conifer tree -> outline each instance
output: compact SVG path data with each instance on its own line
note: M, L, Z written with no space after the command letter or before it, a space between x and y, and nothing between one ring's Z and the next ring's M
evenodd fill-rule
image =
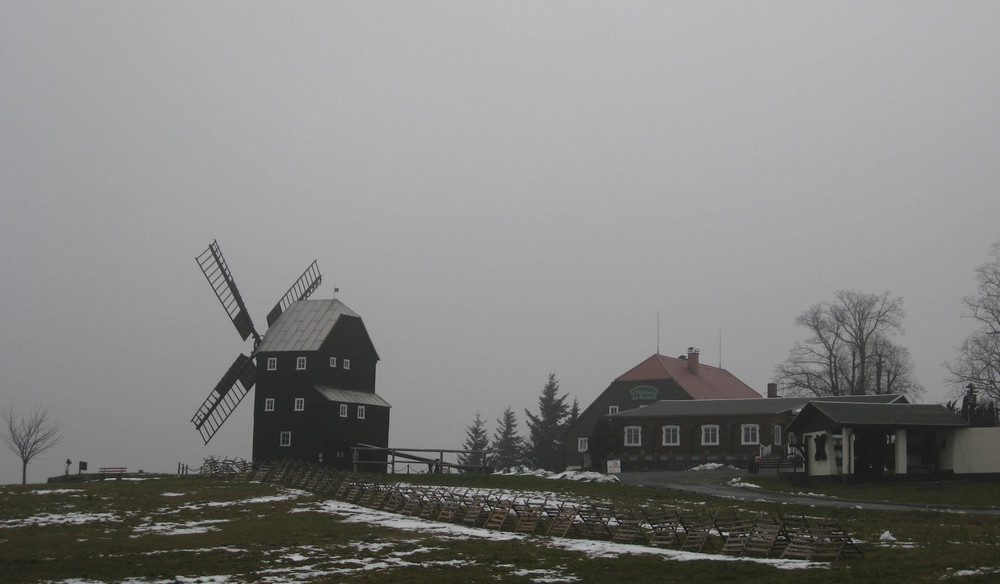
M524 465L524 441L517 431L516 414L510 406L504 412L501 418L497 420L497 428L494 434L490 449L489 464L496 469L504 469Z
M539 411L537 416L526 410L527 422L529 429L528 460L534 466L541 469L555 471L564 469L563 442L563 433L570 409L566 403L567 395L558 395L559 385L554 373L550 373L538 401Z
M485 466L487 458L486 450L487 450L489 443L485 422L478 411L477 412L473 424L467 427L466 438L462 448L466 450L478 451L476 452L459 454L458 461L461 465L470 466Z

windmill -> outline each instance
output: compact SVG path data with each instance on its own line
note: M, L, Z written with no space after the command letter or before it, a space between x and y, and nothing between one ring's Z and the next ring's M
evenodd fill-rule
M196 260L214 292L243 340L254 337L254 348L249 357L241 352L215 387L201 405L191 420L206 445L254 386L256 381L256 368L254 361L256 350L262 338L255 327L217 242L213 241L204 252L197 256ZM269 328L293 302L307 299L320 285L322 277L315 259L266 316L267 323Z

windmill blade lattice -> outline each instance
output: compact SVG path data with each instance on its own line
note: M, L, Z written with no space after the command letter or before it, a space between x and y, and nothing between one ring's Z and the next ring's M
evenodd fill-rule
M201 435L206 445L254 385L256 380L256 368L252 359L244 354L240 354L229 369L203 403L191 420Z
M229 316L243 340L247 340L253 334L256 343L260 343L260 336L257 332L241 297L217 242L213 241L205 252L195 257L202 271L223 307Z
M295 301L307 299L318 287L323 279L315 259L312 263L303 273L267 315L267 322L269 327L278 319L285 309Z

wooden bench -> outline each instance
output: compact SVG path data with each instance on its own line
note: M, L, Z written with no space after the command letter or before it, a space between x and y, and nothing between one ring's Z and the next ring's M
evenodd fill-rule
M100 480L103 480L109 476L115 476L117 480L121 480L122 475L126 473L128 467L100 467L99 470Z

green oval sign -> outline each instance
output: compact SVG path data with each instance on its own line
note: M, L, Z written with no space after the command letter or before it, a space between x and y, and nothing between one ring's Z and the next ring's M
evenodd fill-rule
M630 390L629 394L631 401L654 401L658 399L658 389L651 386L636 386Z

